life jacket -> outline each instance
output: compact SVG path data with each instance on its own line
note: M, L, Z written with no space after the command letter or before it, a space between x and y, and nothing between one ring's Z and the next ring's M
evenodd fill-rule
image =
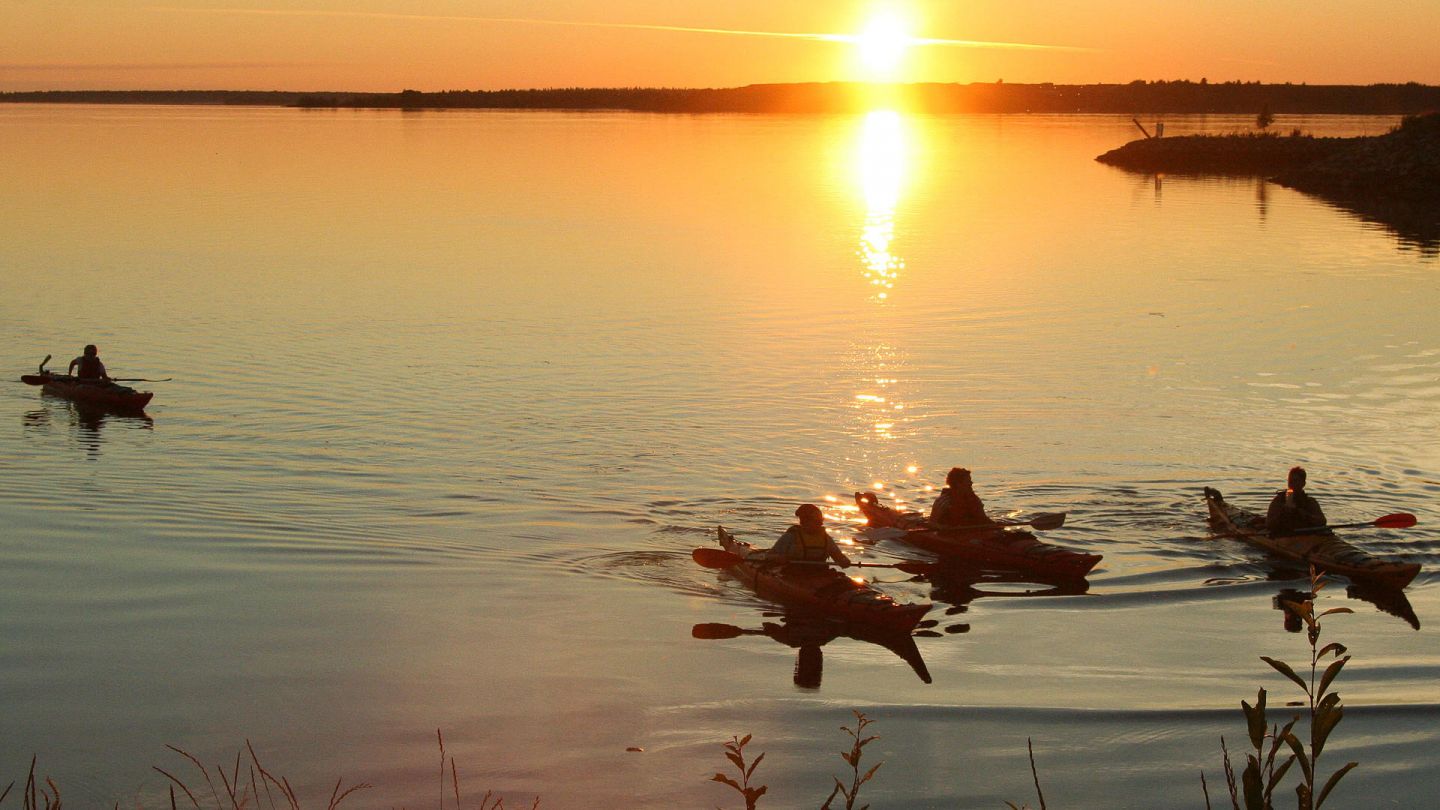
M101 378L104 372L104 366L98 356L82 356L79 359L76 375L78 379L97 379Z
M794 549L799 552L795 559L811 562L822 562L827 560L830 537L823 527L812 534L807 532L797 524L790 529L795 532L797 543Z
M930 521L939 526L968 526L988 523L989 519L985 514L982 502L973 490L961 493L946 487L941 492L932 506Z

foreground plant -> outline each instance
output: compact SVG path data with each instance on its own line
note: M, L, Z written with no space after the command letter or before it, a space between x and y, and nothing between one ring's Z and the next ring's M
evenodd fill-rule
M834 777L835 785L830 795L822 806L821 810L829 810L838 793L845 798L845 810L854 810L856 800L861 787L870 780L885 761L878 762L862 775L860 773L860 763L864 747L878 738L879 735L863 736L865 728L872 722L863 713L852 709L856 719L856 727L852 729L843 725L840 729L850 736L852 743L850 751L841 753L842 758L851 766L851 780L848 788L838 777ZM860 810L868 810L869 805L865 805Z
M752 735L747 734L744 738L732 737L731 741L724 743L725 755L735 767L739 776L739 782L718 772L712 777L712 781L726 784L741 794L746 803L746 810L754 810L760 797L768 790L764 784L754 788L750 782L753 773L765 756L763 752L747 765L743 748L752 740Z
M300 810L301 804L286 777L277 777L262 766L251 743L247 739L244 750L249 753L249 761L244 764L248 773L248 783L242 769L242 752L237 752L233 767L228 773L224 765L215 765L214 770L221 787L218 791L208 767L193 755L175 746L167 745L167 748L185 758L202 777L206 785L206 791L200 791L202 798L208 790L210 803L218 810L260 806L262 794L271 809L277 806L276 796L280 796L280 805L295 810ZM185 797L196 810L202 810L201 800L191 788L186 782L162 768L154 766L155 770L171 781L170 804L172 808L177 806L175 787L179 787ZM327 804L327 810L335 810L352 794L372 787L367 783L358 783L342 790L343 780L338 778Z
M1302 600L1282 600L1282 606L1305 623L1310 650L1310 669L1308 681L1285 662L1262 655L1264 661L1299 687L1307 699L1297 704L1309 707L1309 741L1307 747L1292 730L1301 717L1296 715L1282 727L1268 725L1266 713L1266 690L1260 688L1255 706L1241 701L1253 752L1248 754L1246 767L1237 787L1228 752L1222 740L1225 773L1232 806L1239 810L1242 791L1245 810L1273 810L1273 794L1292 765L1299 763L1301 778L1295 788L1298 810L1319 810L1343 777L1359 764L1352 761L1332 773L1316 793L1319 760L1330 735L1344 716L1340 695L1329 688L1351 657L1345 645L1333 642L1320 647L1321 628L1320 618L1331 614L1352 613L1352 609L1341 607L1315 613L1314 598L1328 583L1326 577L1311 567L1311 593ZM1276 765L1283 745L1290 752ZM1332 659L1322 672L1320 665L1327 657Z

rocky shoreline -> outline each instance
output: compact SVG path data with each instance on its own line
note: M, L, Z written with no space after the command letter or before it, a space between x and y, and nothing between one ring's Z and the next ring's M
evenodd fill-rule
M1406 118L1397 128L1384 135L1347 138L1318 138L1295 133L1288 135L1256 134L1209 135L1137 140L1097 157L1096 161L1131 171L1152 174L1241 175L1264 177L1277 184L1311 194L1363 218L1385 224L1403 240L1432 255L1440 250L1440 112Z
M1273 134L1201 135L1137 140L1098 156L1096 161L1132 171L1148 173L1260 175L1295 189L1320 194L1433 200L1440 203L1440 112L1405 119L1398 127L1385 135L1344 138L1317 138L1295 132L1287 136Z

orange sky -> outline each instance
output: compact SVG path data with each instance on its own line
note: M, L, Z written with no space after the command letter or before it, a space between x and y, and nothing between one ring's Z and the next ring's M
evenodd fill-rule
M1440 26L1440 2L1413 0L1213 0L1206 2L1103 0L1068 5L1038 0L814 0L730 0L724 3L687 3L665 0L166 0L0 0L0 90L61 89L258 89L383 91L575 86L657 86L718 87L770 82L888 79L904 81L1114 82L1166 78L1355 84L1414 81L1440 85L1440 50L1432 42ZM912 40L887 71L863 60L853 37L878 16L893 20Z

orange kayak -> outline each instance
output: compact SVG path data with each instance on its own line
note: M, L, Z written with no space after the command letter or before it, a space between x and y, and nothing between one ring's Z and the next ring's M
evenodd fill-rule
M1265 529L1264 515L1228 504L1219 491L1207 486L1204 491L1212 529L1218 534L1236 538L1286 559L1313 566L1320 571L1395 589L1404 589L1416 576L1422 567L1417 563L1407 563L1370 554L1339 538L1331 532L1273 536Z
M141 392L129 387L106 381L82 381L75 377L47 371L36 375L23 375L21 380L28 384L41 386L44 393L78 402L103 406L116 409L137 411L143 409L153 397L153 392Z
M792 608L846 623L864 626L895 633L909 633L930 609L932 605L902 603L866 584L856 582L841 572L828 566L801 566L746 559L726 570L762 597ZM737 540L721 526L717 531L718 541L723 549L741 557L748 557L757 548Z
M922 515L898 510L880 503L874 494L856 492L855 501L871 527L886 527L906 530L900 541L945 558L959 559L1066 580L1083 579L1101 559L1101 555L1072 550L1041 541L1029 532L1001 526L969 529L938 529L930 527Z

